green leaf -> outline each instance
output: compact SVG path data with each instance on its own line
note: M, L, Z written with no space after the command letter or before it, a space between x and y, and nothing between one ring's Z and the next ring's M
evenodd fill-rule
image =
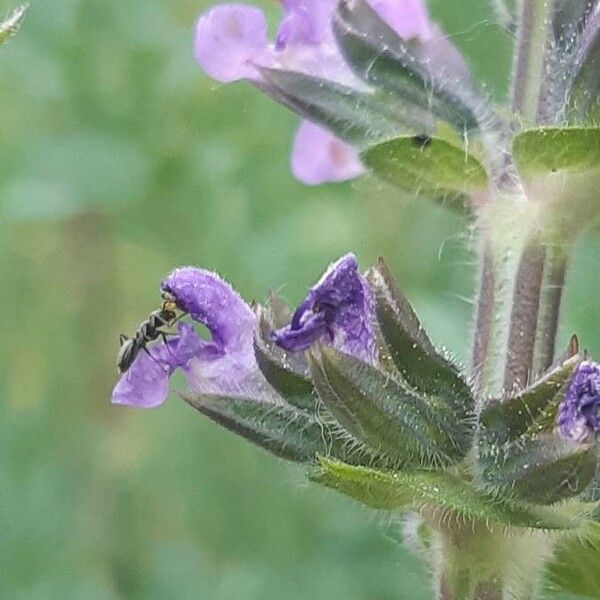
M423 41L414 38L408 41L402 39L377 13L365 0L345 0L340 2L333 18L333 27L337 41L346 61L356 74L369 83L395 95L418 116L424 125L418 133L432 133L436 121L441 120L451 123L462 134L466 130L478 129L478 121L473 108L475 93L470 96L470 102L466 101L466 90L472 92L468 74L464 73L457 74L447 72L446 64L439 61L432 67L436 52L431 46L437 44L439 40ZM478 104L484 101L478 97Z
M321 347L320 354L312 353L309 357L311 376L318 394L335 419L353 436L375 451L389 457L394 463L408 467L430 468L455 462L464 456L465 448L462 437L456 434L458 425L442 407L429 404L414 390L391 374L380 370L351 356L329 347Z
M397 135L402 132L411 131L415 126L407 109L384 94L361 92L343 85L297 72L262 67L261 72L265 82L264 90L278 101L300 115L323 126L338 136L359 147Z
M600 167L600 127L572 127L568 128L550 127L527 130L516 135L513 141L513 157L520 172L525 177L542 173L556 173L560 171L581 172L596 170Z
M257 326L254 338L254 350L257 363L265 378L282 397L291 404L316 413L316 394L310 379L306 362L302 353L289 353L283 350L270 340L269 335L273 328L272 323L265 313L264 309L257 307Z
M9 38L17 32L24 18L26 12L29 6L28 3L17 7L2 21L0 23L0 46L6 42Z
M472 427L469 423L474 413L474 399L469 387L457 367L435 350L411 305L401 292L383 259L380 258L378 264L367 272L367 278L375 296L377 320L389 354L398 371L408 384L424 394L427 401L434 401L438 407L445 407L450 410L451 417L455 422L464 424L463 433L467 446L472 438Z
M420 191L435 198L446 197L454 199L453 206L468 206L465 195L485 188L487 181L486 170L479 160L461 149L440 138L416 137L404 136L389 140L369 147L360 154L365 165L379 177L391 184L410 193Z
M317 454L332 454L336 456L344 456L342 442L333 436L322 423L317 420L316 416L288 405L266 402L251 398L204 395L199 397L191 396L184 396L185 401L223 427L263 448L276 456L298 462L313 462Z
M478 482L487 492L506 492L519 499L541 504L549 504L581 494L593 479L596 467L596 451L592 444L581 444L561 439L555 433L522 438L516 443L498 447L496 452L488 452L478 461Z
M438 472L394 473L353 466L319 457L321 469L310 475L311 480L343 493L372 508L392 510L397 509L428 510L439 514L441 519L452 517L469 521L481 521L491 526L496 523L506 526L554 530L579 528L588 508L585 504L573 514L550 508L535 507L522 503L503 501L476 490L467 482L448 474Z
M600 577L598 577L598 567L600 563L600 524L594 523L588 525L581 535L577 537L570 536L559 542L547 569L549 582L554 587L570 593L589 598L600 599Z

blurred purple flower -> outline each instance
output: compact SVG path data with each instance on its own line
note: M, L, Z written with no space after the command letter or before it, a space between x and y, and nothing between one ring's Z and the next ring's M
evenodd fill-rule
M318 341L330 344L337 349L372 364L376 363L376 338L374 324L374 299L367 282L358 270L358 264L355 256L349 253L331 265L317 284L313 287L295 312L289 325L272 333L273 340L284 349L292 352L303 351Z
M557 416L557 423L560 435L565 438L580 442L587 441L592 434L600 431L600 365L590 361L584 361L577 368L571 382L564 399L559 408Z
M300 72L362 90L368 90L367 86L355 76L345 62L335 42L331 22L337 0L282 0L283 16L273 44L268 43L266 17L260 9L248 4L219 4L204 12L198 20L195 41L195 57L205 72L218 81L225 82L248 80L260 86L266 85L261 80L260 67L268 67ZM292 162L294 175L303 182L312 185L329 181L341 181L362 175L363 169L359 166L358 155L347 144L328 133L331 143L322 148L324 134L317 135L318 127L310 128L303 122L295 140ZM423 0L368 0L374 10L404 39L419 38L424 41L432 38L433 32ZM318 165L318 158L325 161L321 169Z
M205 326L210 333L212 339L206 340L198 335L193 326L183 323L179 324L179 335L171 339L165 344L154 344L149 350L151 357L142 351L127 372L123 374L112 393L112 403L147 408L161 405L167 398L169 377L178 367L184 373L192 393L197 394L250 395L256 397L268 392L268 387L259 370L254 357L253 338L255 323L255 314L231 286L214 273L191 267L185 267L176 270L162 282L162 289L175 297L180 308L188 313L193 320Z
M303 121L298 129L294 141L291 158L291 169L295 177L307 185L316 185L328 182L336 182L348 180L359 176L364 172L364 168L359 159L358 153L354 147L339 139L321 127L308 121Z

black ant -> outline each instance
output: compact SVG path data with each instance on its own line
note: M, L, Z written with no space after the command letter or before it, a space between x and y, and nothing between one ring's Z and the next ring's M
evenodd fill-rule
M157 339L161 336L166 343L166 330L171 327L181 318L187 313L183 312L178 316L179 309L177 305L175 297L165 291L162 294L164 301L160 310L154 311L149 315L148 319L141 323L135 335L131 338L122 334L119 336L120 348L117 359L117 368L120 373L125 373L132 365L141 350L145 351L154 361L154 359L147 349L147 344Z

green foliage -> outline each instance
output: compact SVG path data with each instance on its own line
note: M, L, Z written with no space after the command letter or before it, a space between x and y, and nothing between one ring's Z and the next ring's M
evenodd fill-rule
M464 523L464 520L482 522L491 527L495 524L507 526L549 530L568 530L580 528L582 521L571 512L564 514L558 510L535 507L530 505L503 501L475 490L470 484L450 474L435 472L384 472L362 467L357 467L321 458L321 469L311 475L311 480L346 494L372 508L385 509L407 508L419 511L439 512L439 520L455 519ZM582 506L580 510L574 510L578 517L584 517L589 507Z
M572 127L568 128L550 127L526 130L516 135L513 141L513 155L518 168L525 178L538 174L554 173L564 171L576 173L597 170L600 163L600 128L594 127Z
M161 410L139 413L109 406L107 399L116 377L114 362L119 332L129 333L156 307L158 282L174 265L199 264L220 271L248 298L263 299L266 288L286 285L285 295L298 298L327 262L352 247L366 265L384 253L414 303L436 346L450 346L465 363L469 355L454 341L468 337L473 268L461 221L430 206L399 202L396 195L361 183L357 193L348 185L320 187L309 192L288 174L288 149L296 119L244 85L217 86L199 73L191 54L191 30L198 13L215 2L66 0L33 3L23 28L0 52L1 115L0 174L0 271L3 283L0 396L0 525L0 596L13 599L89 598L245 600L430 599L430 585L424 568L361 512L338 497L296 483L304 479L294 469L200 418L174 395ZM509 66L509 37L486 25L490 13L481 1L431 2L431 9L496 95L502 96ZM600 355L600 338L596 336L599 242L586 238L579 247L566 294L562 339L575 330L584 332L592 354ZM273 15L278 7L266 0L261 3Z
M548 567L548 577L550 585L585 598L591 598L596 599L600 598L600 578L598 578L598 564L600 564L600 524L594 523L589 525L580 536L567 538L559 544Z
M450 206L463 210L468 204L464 195L483 190L487 184L487 175L485 169L479 160L462 149L440 138L406 136L392 139L370 147L361 153L361 157L367 167L371 169L378 177L407 192L417 191L431 197L445 199Z

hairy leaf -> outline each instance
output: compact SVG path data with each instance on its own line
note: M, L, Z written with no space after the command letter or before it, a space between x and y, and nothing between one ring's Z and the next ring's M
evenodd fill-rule
M476 490L467 482L448 474L437 472L394 473L353 466L319 457L321 468L310 476L313 481L341 492L372 508L389 510L398 509L427 510L439 514L441 518L452 518L469 521L482 521L491 526L496 523L506 526L553 530L579 528L588 508L584 505L575 515L555 509L536 507L523 503L500 500Z
M370 146L361 153L362 162L379 177L398 188L414 193L420 191L435 198L446 197L457 207L464 207L469 205L464 195L486 188L487 182L486 170L479 160L460 148L453 145L442 139L418 136L403 136Z
M555 173L559 171L582 172L600 168L600 128L594 127L587 128L579 127L560 128L556 127L546 127L542 128L526 130L515 136L513 143L513 155L516 163L523 177L540 173Z

